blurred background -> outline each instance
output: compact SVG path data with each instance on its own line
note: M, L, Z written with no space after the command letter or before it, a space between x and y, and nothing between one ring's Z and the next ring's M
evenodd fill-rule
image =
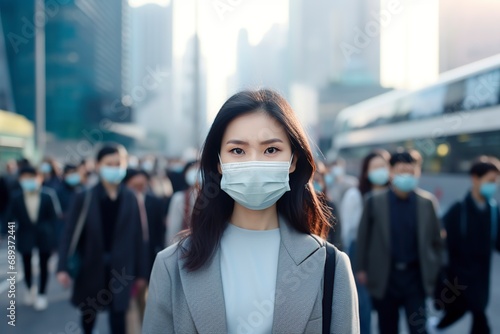
M93 158L97 147L108 140L123 143L133 155L141 157L151 155L169 161L180 158L185 161L195 158L216 113L227 98L238 90L267 87L277 90L287 98L305 126L319 160L332 161L340 157L345 159L347 173L358 175L361 159L376 146L392 150L399 146L420 150L424 160L421 186L436 195L443 210L466 191L469 182L466 174L474 157L483 154L500 156L500 33L500 0L271 0L0 0L0 171L11 160L23 157L38 163L45 156L51 156L61 165Z

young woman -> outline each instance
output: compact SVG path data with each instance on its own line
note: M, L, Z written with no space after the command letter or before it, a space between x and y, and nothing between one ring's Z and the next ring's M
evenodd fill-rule
M378 150L368 154L363 160L361 170L358 187L353 187L346 191L340 206L342 222L342 240L346 251L351 259L355 259L355 252L358 229L363 211L363 197L368 193L374 191L378 191L386 188L389 182L389 166L390 154L384 150ZM369 334L371 331L371 313L372 309L371 302L371 298L365 286L356 282L359 300L360 322L360 328L361 334Z
M207 136L200 163L203 180L191 219L191 232L180 241L158 254L153 268L143 328L144 333L322 333L322 314L323 278L326 253L324 241L312 235L326 236L328 232L328 209L320 204L311 182L315 166L307 138L289 104L278 94L268 90L241 92L233 96L222 106ZM331 316L331 333L359 333L357 296L348 256L337 251L335 278Z
M197 187L200 182L201 174L199 170L199 163L196 161L191 161L186 164L182 173L185 179L186 183L189 187L184 190L176 192L172 197L169 206L167 220L167 228L166 239L167 245L175 244L175 237L182 231L189 228L189 221L198 193Z

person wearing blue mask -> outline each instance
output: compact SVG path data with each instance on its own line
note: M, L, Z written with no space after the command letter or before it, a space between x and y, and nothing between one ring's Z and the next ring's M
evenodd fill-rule
M60 204L61 210L61 216L56 227L58 244L59 245L64 229L64 222L69 212L69 209L75 197L77 192L81 190L82 184L82 176L79 171L78 166L69 164L65 164L63 171L63 178L62 182L56 191L57 191L57 196Z
M59 251L58 280L65 288L73 282L72 304L78 308L81 313L81 322L84 333L92 333L97 317L97 311L109 310L110 332L114 334L125 333L126 328L125 315L129 305L132 286L136 285L139 289L144 288L148 275L147 262L147 250L144 242L138 202L135 194L121 183L126 174L127 152L123 146L115 144L107 144L97 152L96 167L100 180L97 185L76 195L66 219L66 227ZM69 252L74 240L78 241L75 248L81 260L79 270L71 270L72 266L68 267ZM103 298L103 291L107 294Z
M189 228L189 219L191 214L198 194L199 186L201 183L201 173L199 167L199 161L191 161L186 164L182 172L186 183L189 187L187 189L174 193L169 203L167 219L166 244L170 245L176 242L176 236L178 236L180 232Z
M316 161L316 170L314 174L313 181L313 186L318 196L331 211L331 218L330 222L331 226L327 239L331 244L335 245L338 249L344 250L342 243L341 232L342 234L342 224L336 207L333 202L329 200L326 193L327 185L326 178L327 180L328 171L324 163L320 161Z
M363 211L363 198L372 192L377 192L386 189L389 183L390 154L384 150L377 150L368 154L362 161L361 170L358 187L352 187L346 191L341 203L342 239L343 244L351 260L355 261L356 243L358 229ZM365 286L356 281L359 301L360 316L361 334L369 334L371 331L371 315L372 311L371 298Z
M150 334L169 333L308 333L359 333L359 326L356 291L348 257L325 242L329 227L329 211L319 200L311 182L315 168L311 149L306 135L291 107L285 99L271 90L242 91L229 98L219 111L207 136L200 161L202 180L199 193L190 220L190 230L180 241L158 254L152 272L142 332ZM331 301L323 305L323 286L334 277L334 286ZM330 262L336 273L323 271L328 260L326 248L334 251L337 260Z
M401 306L405 309L408 328L411 334L426 333L426 296L433 296L436 282L441 266L443 243L441 238L440 223L437 213L437 200L433 195L418 188L418 180L421 173L421 155L414 151L399 150L392 154L389 161L391 186L386 190L372 193L365 198L363 212L358 231L355 269L358 282L365 285L372 297L373 305L378 314L378 324L380 333L395 334L399 332L399 313Z
M61 184L60 174L60 170L56 161L52 158L46 156L42 162L39 167L39 171L43 177L43 186L53 189L55 192Z
M32 306L39 311L45 310L48 306L48 302L46 291L48 280L48 262L54 248L56 235L55 232L55 225L57 218L54 202L51 195L42 188L42 177L32 166L24 166L19 171L19 182L23 190L12 195L7 215L8 221L14 221L16 225L16 243L18 250L21 255L24 269L24 280L29 291L26 295L25 303ZM38 291L34 290L32 284L32 253L35 248L38 249L40 282L38 286Z
M470 311L473 317L471 333L476 334L487 334L491 332L485 312L489 297L492 248L500 251L499 211L495 198L497 191L500 172L499 162L496 158L481 156L472 165L469 172L471 179L472 187L463 200L456 202L446 213L443 218L443 223L446 230L449 262L446 272L447 279L453 282L458 281L459 286L467 288L459 290L459 294L447 293L441 302L445 312L443 317L438 321L436 326L437 332L448 327L462 317L466 312Z

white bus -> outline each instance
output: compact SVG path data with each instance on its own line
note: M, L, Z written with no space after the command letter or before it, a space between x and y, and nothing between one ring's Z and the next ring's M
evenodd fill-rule
M424 159L421 186L435 194L440 201L442 210L446 209L452 202L463 197L469 186L467 174L471 162L476 156L484 154L500 157L500 54L442 74L437 82L422 89L410 92L406 91L392 91L347 108L340 112L335 123L332 147L333 155L346 159L348 171L357 175L359 171L361 159L373 149L382 148L392 151L399 147L418 149Z

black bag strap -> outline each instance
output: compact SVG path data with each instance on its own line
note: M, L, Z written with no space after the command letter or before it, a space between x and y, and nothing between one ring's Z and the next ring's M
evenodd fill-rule
M80 212L76 226L71 241L68 252L68 255L71 256L76 252L76 248L79 241L87 215L89 209L91 198L91 189L88 189L85 195L84 202L82 206L82 210Z
M330 334L331 321L332 309L333 295L335 274L336 260L336 249L331 243L325 242L326 253L326 257L324 271L324 280L322 306L323 314L322 321L323 319L322 334Z

